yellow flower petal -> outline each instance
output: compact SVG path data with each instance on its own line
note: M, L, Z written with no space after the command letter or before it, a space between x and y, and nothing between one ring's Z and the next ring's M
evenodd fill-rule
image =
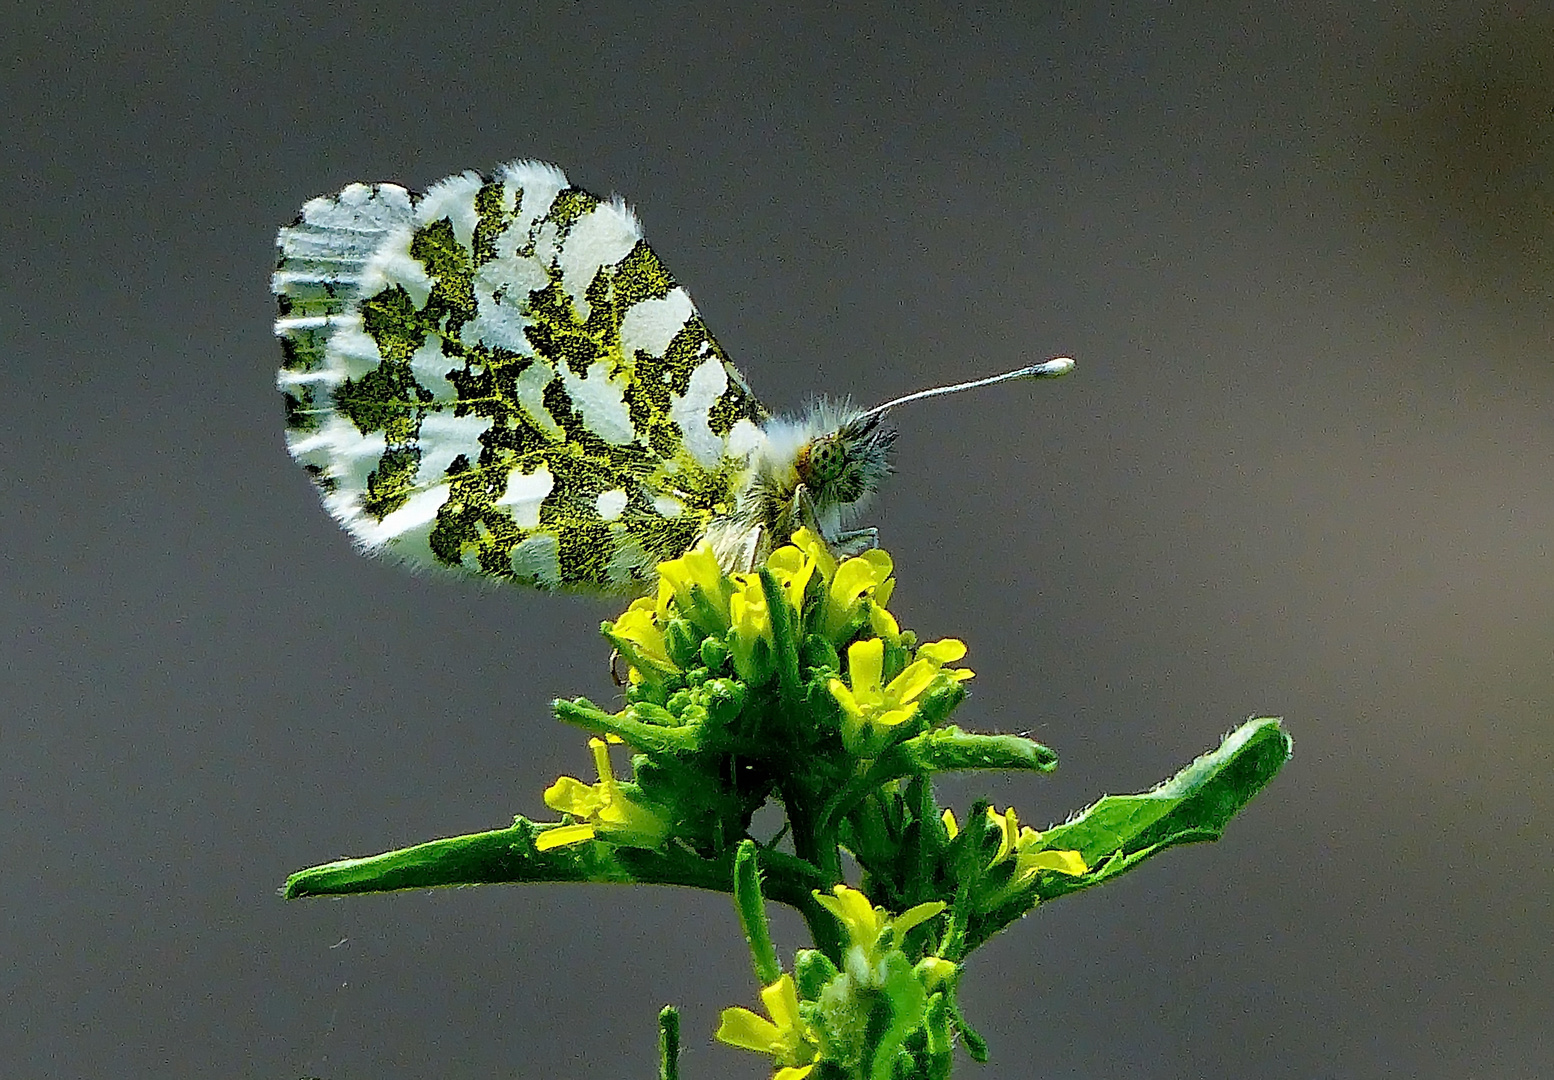
M814 1069L817 1063L813 1062L799 1067L785 1067L778 1070L773 1076L772 1080L805 1080Z
M908 707L887 711L876 716L871 720L876 727L887 728L896 726L911 718L917 711L916 703Z
M1049 850L1022 856L1020 860L1022 870L1051 870L1070 876L1081 876L1089 871L1080 852L1073 850Z
M769 637L771 626L767 602L758 575L738 575L734 580L734 588L729 601L730 623L739 635L751 639L765 635Z
M854 944L870 949L874 946L884 925L884 918L873 906L865 894L844 885L836 885L833 890L833 896L826 896L815 890L816 900L838 918Z
M539 833L535 838L536 849L542 852L592 839L596 833L593 825L585 823L554 827Z
M843 562L836 570L828 591L822 628L822 632L828 636L839 634L852 618L859 604L867 597L878 596L879 590L887 584L891 566L890 557L884 551L872 550Z
M992 861L996 863L1007 857L1011 851L1015 850L1018 839L1018 820L1013 807L1009 807L1003 815L997 814L990 806L988 812L989 822L1000 831L1000 847Z
M775 1024L742 1007L730 1007L724 1009L721 1014L719 1027L715 1034L716 1039L726 1044L761 1053L772 1054L782 1050L781 1032Z
M933 901L916 905L891 920L896 932L896 939L899 943L910 930L940 914L948 905L942 901Z
M877 576L876 567L869 561L861 557L854 557L847 560L840 565L831 584L830 595L832 602L840 608L848 609L884 580L884 576Z
M544 792L545 805L556 811L582 817L592 816L606 801L592 786L569 776L562 776Z
M767 559L767 565L774 573L783 587L784 595L796 611L802 611L804 596L810 580L817 570L816 563L798 548L789 545L778 549Z
M880 683L883 667L884 642L876 638L855 642L848 649L848 680L855 695L865 700L878 698L880 694Z
M874 571L877 578L881 583L890 576L893 571L893 561L890 555L884 549L874 548L861 553L857 558L869 564Z
M877 636L893 644L898 643L901 635L899 625L891 613L882 606L877 593L870 610L870 619L871 627Z
M855 722L863 719L863 712L855 696L849 687L839 679L829 679L826 687L846 715Z
M917 660L910 664L884 688L885 697L889 700L903 704L914 701L919 695L927 689L937 676L939 669L931 660Z
M809 561L802 550L791 544L776 548L767 559L767 566L775 572L780 574L797 572Z
M958 639L948 638L919 645L916 651L916 657L930 660L940 665L944 665L958 661L966 655L967 648L964 642Z
M777 1027L784 1031L798 1031L801 1025L796 987L791 975L784 974L773 983L760 990L760 995L769 1015Z
M951 809L946 808L942 815L942 819L950 839L956 838L958 834L958 824L955 815Z
M876 587L873 596L874 603L882 607L886 605L891 597L896 583L894 578L888 577Z
M608 747L604 740L597 738L589 738L588 745L591 751L598 776L601 784L608 786L614 785L614 778L608 752Z
M721 620L726 617L726 580L709 544L703 543L679 557L659 564L660 586L656 608L661 618L668 615L667 602L671 595L681 615L696 622L698 614ZM699 590L706 600L702 605L697 603L694 590Z
M813 561L824 579L829 582L833 579L837 569L837 564L827 545L811 531L806 528L801 528L792 536L792 544L800 550Z

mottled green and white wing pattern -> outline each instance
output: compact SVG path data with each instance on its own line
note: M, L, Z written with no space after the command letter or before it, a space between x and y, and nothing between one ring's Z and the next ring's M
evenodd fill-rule
M289 450L317 481L327 508L363 547L424 564L556 590L616 593L641 592L657 562L689 549L714 518L727 518L748 479L750 454L762 442L765 413L704 325L690 299L644 241L636 218L620 200L601 200L575 187L552 165L519 161L488 177L468 171L417 195L395 185L355 185L307 204L296 224L281 230L275 287L285 359L278 381L286 400Z

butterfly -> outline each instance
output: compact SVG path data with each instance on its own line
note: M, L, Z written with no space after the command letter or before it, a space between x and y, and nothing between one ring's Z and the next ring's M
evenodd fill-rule
M274 288L283 361L277 381L285 401L288 450L316 482L324 505L363 549L409 562L556 591L633 595L652 587L656 565L707 540L725 569L749 569L800 526L810 527L840 555L874 547L875 530L848 528L858 508L886 477L894 433L882 423L886 411L909 401L1013 379L1062 375L1074 365L1062 357L983 380L926 390L866 411L822 401L800 417L774 417L762 406L703 322L690 297L644 240L637 217L620 198L602 199L573 186L553 164L518 160L487 176L468 170L417 194L395 184L355 184L306 204L296 222L279 230Z

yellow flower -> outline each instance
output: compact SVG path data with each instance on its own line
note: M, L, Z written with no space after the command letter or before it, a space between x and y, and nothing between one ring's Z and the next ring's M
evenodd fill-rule
M814 557L795 545L791 544L779 548L770 555L766 564L782 586L784 594L796 613L802 614L805 593L810 581L819 567Z
M729 643L731 658L737 674L747 683L760 684L772 673L771 651L774 647L769 609L760 578L758 574L740 574L733 579L734 588L729 600L728 610L733 633ZM760 649L763 641L766 646L765 650Z
M721 632L728 628L727 607L732 585L724 575L709 544L702 543L682 556L658 564L659 586L655 607L661 623L671 618L670 605L671 599L680 615L690 620L706 632Z
M837 563L829 548L820 537L806 528L801 528L794 533L791 543L813 562L828 583L832 580L837 570Z
M828 897L817 890L813 894L818 902L835 916L842 925L848 939L846 954L847 970L863 986L879 986L886 977L885 953L899 949L907 934L913 929L943 912L947 906L943 901L935 901L919 904L893 917L883 909L875 907L864 893L844 885L836 885ZM930 988L954 969L954 964L932 957L938 963L918 964L925 988Z
M872 951L879 944L884 931L893 930L894 942L898 944L910 930L941 913L948 906L940 900L917 905L892 918L884 909L875 907L864 893L841 884L833 887L831 897L815 891L815 899L841 922L852 944Z
M599 778L599 783L589 785L569 776L560 777L544 794L544 801L552 809L584 820L576 824L546 830L536 837L536 849L545 851L599 837L610 842L632 847L656 848L669 831L669 822L659 813L630 799L622 792L611 767L606 742L596 738L588 740Z
M800 1013L796 988L791 975L785 974L759 992L770 1020L742 1007L731 1007L723 1010L715 1038L726 1044L770 1055L780 1067L773 1080L801 1080L810 1073L819 1057L819 1049Z
M834 640L845 629L865 602L872 601L875 606L884 608L894 587L894 580L890 577L893 567L891 557L884 550L874 549L844 561L828 579L829 585L820 623L820 633Z
M625 612L608 628L607 635L626 656L631 665L630 676L634 684L643 681L644 673L638 668L645 665L657 674L668 674L679 670L668 656L662 629L657 618L655 600L644 597L634 600Z
M855 642L848 649L848 682L832 678L828 683L828 689L843 711L843 742L851 748L859 743L861 735L871 730L888 729L908 720L917 710L919 697L933 682L941 669L941 665L929 658L916 659L887 684L882 685L884 642L876 637ZM961 678L957 673L951 672L952 677Z
M1013 856L1015 860L1014 871L1009 881L990 902L995 903L1025 887L1043 870L1059 872L1069 876L1080 876L1089 871L1080 852L1076 850L1040 849L1042 834L1028 826L1021 826L1013 806L1000 815L990 807L987 812L989 823L999 834L999 848L989 865L996 865ZM958 826L953 812L947 808L943 813L943 821L951 840L958 836Z

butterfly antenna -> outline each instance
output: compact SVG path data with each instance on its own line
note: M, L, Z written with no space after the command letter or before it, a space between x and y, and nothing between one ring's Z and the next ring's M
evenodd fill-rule
M1057 357L1041 363L977 380L926 389L884 403L862 413L857 419L862 420L883 416L888 410L914 401L972 390L1004 382L1025 379L1050 378L1065 375L1074 368L1074 360L1068 357Z

